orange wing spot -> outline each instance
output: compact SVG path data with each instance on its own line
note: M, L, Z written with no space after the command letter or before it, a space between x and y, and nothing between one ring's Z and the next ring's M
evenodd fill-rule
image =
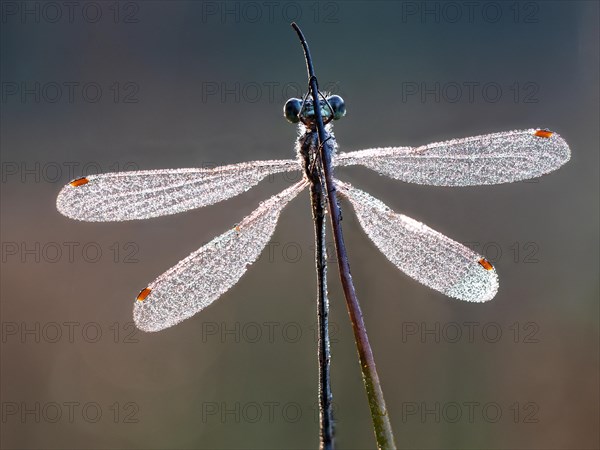
M148 296L151 292L151 289L149 288L144 288L138 295L136 299L136 300L140 301L144 301Z
M489 271L491 271L493 268L492 264L487 260L485 258L481 258L478 262L483 268Z
M234 228L234 229L236 232L240 232L241 229L239 225L236 225Z
M69 184L74 187L77 187L88 183L90 181L85 177L81 177L70 182Z
M535 132L535 136L545 138L549 138L554 134L553 132L548 130L544 130L540 129Z

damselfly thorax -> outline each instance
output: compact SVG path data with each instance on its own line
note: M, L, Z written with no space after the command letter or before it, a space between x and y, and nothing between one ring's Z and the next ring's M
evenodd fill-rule
M341 119L346 113L345 103L342 98L336 95L329 96L321 95L319 108L324 125L325 133L324 140L320 144L315 117L315 110L313 101L306 96L302 100L295 98L288 100L284 106L284 116L292 123L298 123L299 133L297 141L297 153L307 179L312 182L318 182L317 178L321 177L319 159L321 145L333 158L337 150L337 145L332 129L332 121Z

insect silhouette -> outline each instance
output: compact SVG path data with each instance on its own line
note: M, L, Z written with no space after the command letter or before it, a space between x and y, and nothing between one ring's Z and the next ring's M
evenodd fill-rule
M558 134L544 129L518 130L452 140L416 147L387 147L340 153L332 131L333 121L341 119L346 113L345 103L338 95L321 95L317 106L307 95L302 99L290 99L284 106L284 117L299 126L296 159L255 161L218 167L137 171L91 175L73 180L59 192L56 208L65 216L78 220L96 222L137 220L169 215L214 204L245 192L270 174L304 170L303 179L265 201L233 227L197 250L158 277L138 294L135 300L133 315L137 328L150 332L165 329L187 319L208 306L234 285L257 259L271 238L282 210L295 197L308 186L308 173L318 162L319 145L315 122L315 107L320 108L334 167L361 165L399 181L436 186L469 186L508 183L540 176L557 169L570 159L569 145ZM384 255L402 271L417 281L450 297L473 302L484 302L493 298L498 290L498 277L492 264L476 252L417 221L397 213L367 193L337 179L333 181L339 194L349 200L365 232Z

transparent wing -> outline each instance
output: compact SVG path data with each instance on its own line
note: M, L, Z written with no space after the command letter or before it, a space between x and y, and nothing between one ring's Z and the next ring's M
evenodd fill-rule
M383 203L368 194L345 183L335 180L339 192L349 199L365 232L385 256L401 270L419 282L448 296L467 301L484 302L493 298L498 290L498 278L492 265L480 255L425 225L404 215L395 213Z
M377 148L339 154L334 163L339 166L363 165L391 178L413 183L440 186L463 186L507 183L537 177L557 169L570 159L570 150L566 142L557 134L546 130L531 129L519 131L512 131L452 140L419 147L399 147Z
M134 308L134 320L139 329L150 332L158 331L174 325L192 316L209 305L238 282L247 269L258 257L272 236L281 211L307 184L304 180L261 203L259 207L232 229L217 237L181 261L156 279L138 295Z
M268 175L276 173L301 169L296 160L270 160L228 165L210 169L200 168L138 171L92 175L72 181L62 189L57 198L57 209L64 215L74 219L86 221L121 221L154 217L173 214L213 204L245 192Z

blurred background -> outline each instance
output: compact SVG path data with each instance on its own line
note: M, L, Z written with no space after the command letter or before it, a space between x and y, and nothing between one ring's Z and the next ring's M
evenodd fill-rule
M337 174L402 212L477 250L495 264L500 277L500 293L488 304L469 304L448 299L401 274L370 242L344 201L344 226L350 261L399 448L592 449L599 448L598 297L599 4L588 1L461 2L313 1L233 2L160 1L1 2L1 316L1 447L8 449L298 449L318 446L315 275L308 194L302 194L285 209L271 243L239 283L205 311L171 329L151 335L135 330L132 323L133 298L155 277L250 213L259 203L295 181L294 176L275 175L244 194L220 204L164 218L123 223L79 223L59 215L54 204L59 191L69 180L92 173L124 170L213 166L245 161L292 158L297 130L281 117L284 101L306 90L305 66L300 46L288 23L296 19L308 38L321 88L344 96L349 114L334 127L342 151L394 145L414 145L511 129L546 127L564 136L572 150L572 160L556 172L536 180L498 186L447 188L407 185L359 168L345 168ZM368 407L334 260L329 266L333 333L332 366L337 442L341 449L375 448Z

